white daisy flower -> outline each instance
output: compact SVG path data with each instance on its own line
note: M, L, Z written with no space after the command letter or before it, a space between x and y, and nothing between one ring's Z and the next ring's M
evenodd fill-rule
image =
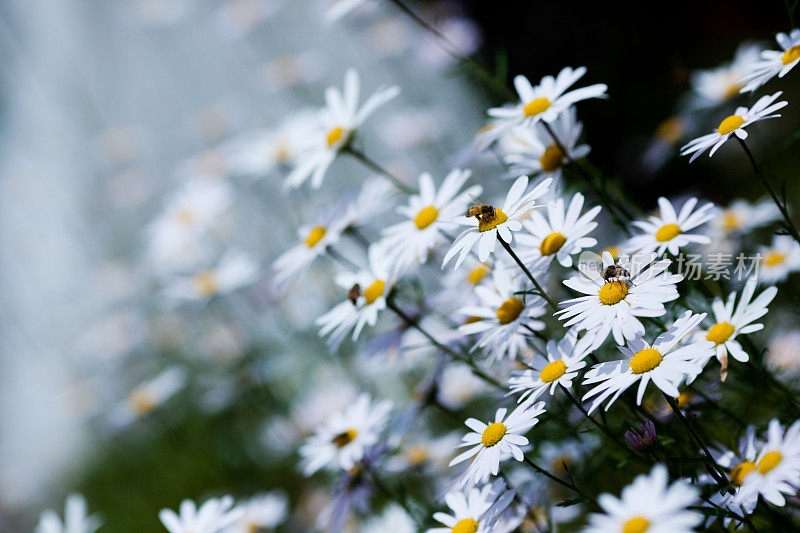
M352 340L357 339L365 325L374 326L377 321L378 315L386 306L386 298L396 282L391 255L379 244L372 244L368 251L368 267L355 273L341 273L334 278L336 284L347 292L348 298L314 321L320 327L319 336L327 337L332 348L336 349L352 329Z
M683 480L670 484L666 467L659 464L653 467L650 473L637 476L632 483L623 489L619 498L607 493L601 494L598 498L598 502L604 513L593 513L589 515L587 527L583 529L583 533L691 533L703 520L703 515L688 509L698 501L699 492Z
M771 368L795 374L800 370L800 329L792 329L775 335L770 342L766 354L766 361Z
M427 260L428 252L447 239L442 230L449 229L453 219L465 213L471 195L478 195L483 189L479 186L473 186L461 192L464 184L471 174L470 170L454 169L446 176L438 191L430 174L424 173L419 176L419 194L411 195L407 204L397 208L397 212L403 216L403 221L384 229L383 236L387 249L391 249L396 263L396 272L403 273L416 264L422 264Z
M127 425L151 412L165 403L183 388L186 382L186 374L180 367L171 367L162 371L154 377L142 383L132 391L124 401L112 407L110 413L111 423L118 427Z
M383 217L395 205L397 194L396 188L383 177L374 176L364 181L355 198L347 203L348 209L342 220L349 226L363 226L367 225L379 217Z
M591 98L602 98L606 96L607 85L603 84L597 84L566 92L579 79L586 73L586 67L579 67L575 69L564 67L556 78L549 76L543 77L538 85L533 87L530 82L525 76L517 75L514 79L514 85L520 99L519 103L496 108L489 109L488 114L499 121L499 125L488 134L501 133L507 128L523 124L528 125L533 124L541 120L552 124L559 116L563 112L575 103L579 101Z
M749 44L741 44L736 52L733 61L713 69L703 70L692 73L690 80L691 88L695 95L695 107L707 107L722 104L738 96L743 86L742 81L754 62L757 61L762 49L759 45Z
M785 495L792 496L797 494L797 488L800 484L800 421L796 421L785 431L777 419L772 419L769 423L766 442L761 447L754 461L740 467L740 475L742 480L740 489L736 495L736 501L743 504L750 504L760 496L768 502L777 506L784 506L786 502Z
M290 189L297 188L310 178L312 188L316 189L320 187L328 168L342 149L348 145L356 131L373 112L398 95L400 91L399 87L380 88L359 107L360 82L357 70L349 69L345 76L343 93L334 87L328 87L325 94L326 106L321 112L319 117L320 129L314 134L319 138L298 157L294 167L283 184Z
M219 533L240 519L244 511L238 508L233 508L234 502L232 497L227 495L220 498L209 499L198 509L193 501L186 499L181 502L178 514L169 509L162 509L159 513L159 518L169 533Z
M428 529L426 533L489 533L488 524L495 498L495 492L492 484L488 484L480 488L472 487L468 489L456 490L445 495L445 502L453 514L438 512L433 515L434 519L446 527L437 527Z
M475 375L470 368L464 365L449 365L444 370L439 380L437 392L437 400L450 409L458 409L462 407L469 401L481 394L486 392L487 388L486 383Z
M606 412L617 398L638 381L637 405L641 405L642 398L650 380L665 394L673 398L679 396L678 387L687 376L692 376L699 372L697 361L706 360L714 355L714 343L710 341L700 341L678 347L679 343L705 318L706 314L693 315L689 310L667 330L657 337L653 344L648 343L639 335L624 346L618 347L626 359L597 364L586 373L583 385L597 385L583 396L583 400L595 397L589 410L590 414L607 399Z
M256 495L237 505L237 509L241 509L243 513L240 519L227 529L225 533L251 533L274 528L286 519L288 501L285 494L277 492Z
M545 326L543 322L535 319L545 314L545 303L541 297L517 294L526 288L510 274L508 267L497 264L492 272L492 283L479 285L474 289L480 304L461 308L458 312L468 317L467 322L458 328L460 332L466 335L478 334L479 338L472 349L486 348L493 359L500 359L504 357L515 359L520 351L526 349L527 343L526 335L532 331L542 331Z
M300 447L300 454L303 459L303 472L308 476L327 466L332 466L338 469L349 470L364 457L366 449L377 443L387 421L391 407L391 401L372 401L368 394L362 394L356 401L342 412L334 414Z
M783 93L780 91L772 95L763 96L751 108L738 107L733 114L724 119L713 133L702 136L692 140L681 148L681 155L687 155L691 154L690 163L711 147L709 157L713 156L716 151L734 134L740 139L745 139L748 135L745 128L755 122L766 119L780 117L780 114L772 114L789 103L785 101L773 103Z
M584 359L592 350L594 340L591 334L586 334L579 341L576 329L570 329L562 339L557 343L553 340L548 341L546 345L546 357L536 353L533 361L525 361L530 369L514 372L508 383L511 393L522 393L519 398L520 402L530 397L531 401L536 399L549 390L550 395L554 395L557 385L568 389L572 388L572 380L578 375L578 371L586 366Z
M760 247L758 254L759 261L758 268L758 276L760 281L764 283L774 283L782 281L786 279L790 273L800 270L800 245L791 237L787 235L779 235L774 237L773 241L769 247Z
M55 511L48 509L41 514L40 519L36 527L36 533L94 533L102 523L97 516L89 515L85 499L80 494L70 494L66 499L63 522Z
M583 194L575 193L566 209L564 199L559 198L547 205L547 217L539 211L531 211L530 220L523 220L523 226L528 231L518 234L517 239L519 246L518 253L524 264L533 265L533 270L546 270L553 258L565 267L570 267L574 264L572 256L579 253L585 248L596 246L597 240L586 236L598 226L594 219L602 209L598 205L581 215L584 202Z
M666 314L664 304L679 297L675 284L683 279L683 275L667 273L671 260L664 259L651 263L653 255L622 256L616 263L608 251L602 253L602 269L592 263L582 262L578 265L580 274L564 281L564 285L585 295L559 303L564 309L556 313L567 328L575 326L578 331L587 330L595 335L595 346L599 346L611 332L618 346L644 333L644 327L637 317L656 317ZM603 272L615 264L629 273L630 279L604 279Z
M473 418L466 419L465 425L474 431L466 434L460 447L471 447L451 461L450 466L472 459L461 482L462 487L470 483L474 485L481 481L485 481L490 475L497 475L500 463L512 457L518 461L523 461L523 453L521 447L528 445L528 439L522 435L538 422L538 417L545 412L544 402L534 403L526 402L516 407L507 417L507 408L498 408L493 422L487 424Z
M229 185L223 181L193 180L186 183L172 198L162 213L148 228L149 237L148 254L150 262L159 273L167 273L186 268L190 268L205 258L209 247L207 232L220 227L224 215L232 204L233 193Z
M327 247L335 245L339 240L348 223L344 215L350 209L346 204L332 211L320 211L313 224L301 226L297 233L299 242L276 259L273 264L274 278L275 284L280 288L284 287L295 279L301 274L307 271L309 266L319 257L327 252Z
M769 287L762 292L751 302L758 281L756 277L751 277L746 282L738 303L736 302L737 292L732 292L725 303L718 297L714 299L712 305L714 324L706 330L700 331L695 334L697 339L703 338L714 343L717 358L726 368L729 352L737 361L744 362L749 361L749 355L744 350L739 342L735 340L738 335L745 335L763 329L764 324L752 322L764 316L768 311L767 307L777 293L777 287Z
M697 198L690 198L684 203L679 212L676 211L671 202L662 196L658 199L659 215L650 215L646 221L634 221L633 225L644 232L630 238L625 245L627 253L638 253L647 254L653 252L660 257L666 250L673 255L678 255L679 249L693 243L702 244L708 244L712 241L708 236L696 233L686 233L711 220L715 215L715 206L711 203L706 203L698 209L694 210L698 202Z
M710 501L715 504L726 508L738 514L751 514L756 506L757 502L757 493L745 501L738 498L741 486L744 480L755 468L755 461L759 444L756 439L754 426L749 426L739 441L737 451L723 449L722 451L712 451L715 461L721 466L729 470L729 478L731 483L735 488L734 493L726 492L720 494L718 490L714 490L709 497ZM699 479L700 483L718 486L718 481L708 474L702 474ZM731 521L732 517L724 517L723 523L726 528ZM715 516L711 516L708 521L713 522Z
M777 207L771 199L765 199L753 204L741 199L733 201L727 208L717 210L715 216L711 221L711 227L714 233L724 235L739 233L743 233L774 221L781 217Z
M227 294L252 283L256 280L258 272L258 265L246 254L236 251L230 251L221 257L216 266L197 272L189 277L181 276L175 277L163 291L166 297L178 301L204 301L214 296Z
M503 154L502 159L509 166L510 176L538 174L542 177L548 177L559 180L563 166L568 159L576 160L585 157L590 151L589 145L577 145L583 126L577 119L577 112L573 106L553 121L552 128L562 146L567 151L566 155L541 124L516 127L500 139L499 148Z
M776 40L782 50L766 50L761 52L761 59L752 63L748 74L743 79L744 86L740 92L750 92L754 91L766 83L776 75L782 78L800 62L800 29L793 29L788 36L784 33L777 33Z
M390 504L384 509L380 515L370 519L359 529L359 533L383 533L390 531L393 533L417 533L417 528L413 520L403 508L397 504Z
M536 199L544 195L548 190L552 182L550 178L544 180L530 191L525 193L529 181L527 176L520 176L514 181L501 208L490 207L492 212L475 217L468 217L462 216L456 219L458 223L472 227L465 230L457 237L445 256L442 265L442 269L454 257L458 254L458 258L455 265L456 270L477 243L479 260L484 263L494 250L497 243L498 237L509 243L513 240L513 232L518 232L523 226L519 219L523 217L534 207Z

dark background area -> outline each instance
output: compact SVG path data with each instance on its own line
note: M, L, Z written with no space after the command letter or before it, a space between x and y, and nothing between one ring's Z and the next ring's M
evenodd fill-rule
M727 146L712 160L704 156L690 166L687 158L674 157L656 173L647 172L637 163L647 142L661 121L673 114L682 96L689 90L689 76L692 70L711 68L731 60L740 42L757 41L768 47L776 47L774 34L792 29L786 5L782 0L692 2L559 2L460 0L466 14L475 20L484 33L483 61L500 67L507 60L509 81L516 74L525 74L535 85L542 76L557 74L563 66L587 66L588 72L575 87L602 82L608 85L609 100L578 103L586 138L592 147L591 161L606 172L619 177L632 198L644 208L653 207L658 196L697 193L722 204L735 197L757 198L764 193L738 147ZM792 119L768 122L769 142L756 125L751 134L754 152L767 166L776 184L786 180L790 197L800 163L798 142L775 154L774 136L788 138L793 132L797 109L798 73L793 72L782 80L773 80L754 95L743 95L731 104L713 112L699 123L700 134L709 133L739 105L751 105L760 96L782 90L791 104L781 112Z

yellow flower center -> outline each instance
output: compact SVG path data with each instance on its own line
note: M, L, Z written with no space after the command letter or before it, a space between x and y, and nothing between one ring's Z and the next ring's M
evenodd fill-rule
M467 281L472 284L475 285L479 284L488 272L489 270L488 265L481 263L472 269L469 273L467 277Z
M479 526L478 522L470 518L459 520L459 522L451 529L452 533L477 533Z
M305 243L309 248L313 248L315 246L323 239L326 234L327 229L323 226L315 226L309 233L308 237L305 239Z
M218 288L215 273L209 270L209 271L200 272L194 276L193 280L196 291L202 296L209 296L217 292Z
M740 228L741 224L739 217L737 216L735 212L729 210L723 214L722 223L724 229L728 231L736 230Z
M729 99L734 97L738 95L742 87L742 86L736 83L731 83L728 87L725 93L725 98Z
M724 119L720 124L717 130L721 135L726 135L731 133L735 130L739 128L744 122L743 117L736 115L731 115Z
M540 251L543 256L549 256L554 254L559 251L566 241L566 237L562 234L558 232L554 232L545 237L539 247Z
M755 463L749 461L745 461L734 467L730 474L730 479L732 483L738 486L741 486L746 476L750 474L756 467Z
M422 230L426 228L436 221L438 216L438 209L432 205L424 208L418 213L414 220L414 223L419 230Z
M366 302L368 305L374 303L377 299L383 295L385 288L385 283L383 280L377 279L369 287L364 290L364 295L366 299Z
M491 447L497 444L505 436L507 429L505 425L501 423L495 422L496 423L489 424L482 434L482 444L486 447Z
M487 215L483 215L480 220L478 227L479 231L483 232L491 230L495 228L499 225L507 221L509 217L500 209L494 209L494 216L490 217Z
M656 136L663 141L669 143L673 143L680 139L684 131L684 125L682 120L676 117L670 117L663 121L658 127L656 131Z
M782 57L782 62L785 66L795 61L800 58L800 44L792 47L785 51L784 55Z
M622 281L608 282L600 289L598 293L601 303L608 305L615 305L624 299L628 293L628 286L626 282Z
M175 217L178 222L186 226L191 226L196 219L194 212L188 208L179 208L175 214Z
M518 298L512 297L502 303L496 312L498 320L503 325L508 324L516 320L522 312L524 308L524 302Z
M529 117L537 115L545 111L550 107L551 103L547 98L542 97L535 99L528 103L523 107L524 116Z
M765 255L764 263L768 266L775 266L779 264L783 263L786 258L784 254L778 252L770 251Z
M764 455L762 459L758 463L756 468L762 475L766 474L779 465L782 460L782 454L777 451L771 451Z
M557 144L553 144L547 148L539 160L543 171L548 172L552 172L561 166L565 156L565 154Z
M254 522L251 522L246 525L246 529L248 533L258 533L263 530L262 529L260 525Z
M330 130L327 135L326 139L328 147L332 147L342 139L345 133L344 128L340 127L335 127Z
M615 246L611 246L606 248L602 251L607 252L611 255L614 260L618 259L619 255L619 251L618 247Z
M410 465L419 465L426 461L429 455L427 447L423 445L416 445L407 449L405 454L406 458Z
M648 529L650 525L649 521L642 517L634 517L626 522L623 526L622 533L645 533Z
M358 432L354 429L350 429L338 434L331 439L332 444L338 448L342 448L354 441Z
M659 366L663 358L661 354L654 348L647 348L635 354L629 361L629 366L634 374L642 374L650 371Z
M561 377L566 373L567 367L563 360L558 360L548 363L542 370L539 375L541 380L546 383L550 383Z
M715 343L715 345L719 345L727 341L728 339L733 333L735 329L734 326L727 322L722 322L714 325L710 328L706 336L706 339Z
M469 316L464 322L465 325L479 322L483 320L483 317L475 316Z
M693 393L689 391L683 391L679 393L677 400L678 406L682 408L688 406L694 397Z
M680 228L677 224L671 223L663 226L657 231L655 237L658 242L666 242L671 240L677 236L682 232Z
M157 402L149 392L149 391L143 388L140 388L132 391L128 398L128 402L132 410L138 417L146 414L153 410L157 406Z

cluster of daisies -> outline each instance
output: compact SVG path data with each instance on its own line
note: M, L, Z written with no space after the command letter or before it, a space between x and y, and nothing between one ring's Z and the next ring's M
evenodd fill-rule
M225 180L195 180L171 199L151 227L148 254L164 298L176 307L191 301L213 307L223 300L235 313L248 303L239 291L264 279L282 298L298 291L324 291L335 303L317 314L312 304L297 310L334 354L370 354L370 360L425 357L428 371L404 406L390 400L395 383L362 383L354 394L338 383L321 392L312 405L295 406L304 427L270 426L271 434L299 433L299 471L305 476L337 480L318 515L317 527L325 530L477 533L550 530L563 522L590 533L688 532L718 520L721 526L750 527L774 513L791 524L800 488L800 420L785 428L779 419L800 416L800 398L767 371L756 337L780 289L800 267L800 242L793 237L786 207L778 197L754 203L738 200L725 208L694 198L659 198L654 212L630 212L600 190L600 179L583 161L589 154L577 108L612 95L605 84L584 84L587 68L566 68L535 83L521 75L514 77L515 101L488 109L488 121L475 137L472 159L444 173L422 172L413 179L389 169L363 149L369 119L403 97L398 86L380 87L364 98L358 71L346 70L343 85L326 89L322 108L297 113L267 135L226 146L237 176L281 174L286 199L311 191L321 195L343 159L367 168L370 178L315 213L301 212L293 242L266 269L246 253L225 246L235 192ZM696 75L694 108L720 106L786 75L800 60L800 29L777 37L781 52L742 47L731 65ZM158 517L169 533L253 532L278 526L290 512L288 499L276 491L241 501L226 496L163 510ZM693 161L707 151L711 156L734 135L750 158L747 129L788 105L778 90L736 109L711 132L686 143L679 152ZM761 427L745 424L716 401L736 384L729 374L766 379L788 408ZM121 424L148 414L184 387L188 376L174 367L132 391L118 406ZM625 455L621 491L587 494L571 466L607 446ZM755 258L751 267L721 280L694 279L681 269L685 253L733 255L751 250ZM100 524L79 497L69 497L63 523L54 512L42 514L38 532L93 532ZM692 410L693 400L718 411L741 430L741 442L733 449L710 439ZM412 501L399 472L433 472L426 502ZM442 436L418 424L434 411L468 428ZM576 432L574 445L548 442L550 429L565 426ZM341 1L329 16L337 20L370 2ZM606 419L646 421L623 437ZM663 138L680 139L686 120L664 125ZM767 242L752 237L782 221L787 228ZM488 180L474 179L488 160L501 165ZM592 442L576 428L590 423L598 439ZM680 436L683 442L659 443L661 431ZM327 266L323 286L311 281L320 265ZM466 411L491 406L479 420ZM253 142L270 153L254 158Z

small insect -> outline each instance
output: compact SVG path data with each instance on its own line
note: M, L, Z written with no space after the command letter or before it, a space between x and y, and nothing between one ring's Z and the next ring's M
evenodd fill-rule
M493 206L485 204L479 199L473 195L469 195L474 205L469 207L465 215L467 217L476 217L479 221L484 220L491 220L495 215L495 209Z
M352 286L348 292L348 298L353 305L357 305L357 301L361 294L361 290L360 285L357 283Z
M616 282L620 281L631 282L631 276L627 269L623 267L616 264L612 264L604 268L602 274L603 280L606 282Z

